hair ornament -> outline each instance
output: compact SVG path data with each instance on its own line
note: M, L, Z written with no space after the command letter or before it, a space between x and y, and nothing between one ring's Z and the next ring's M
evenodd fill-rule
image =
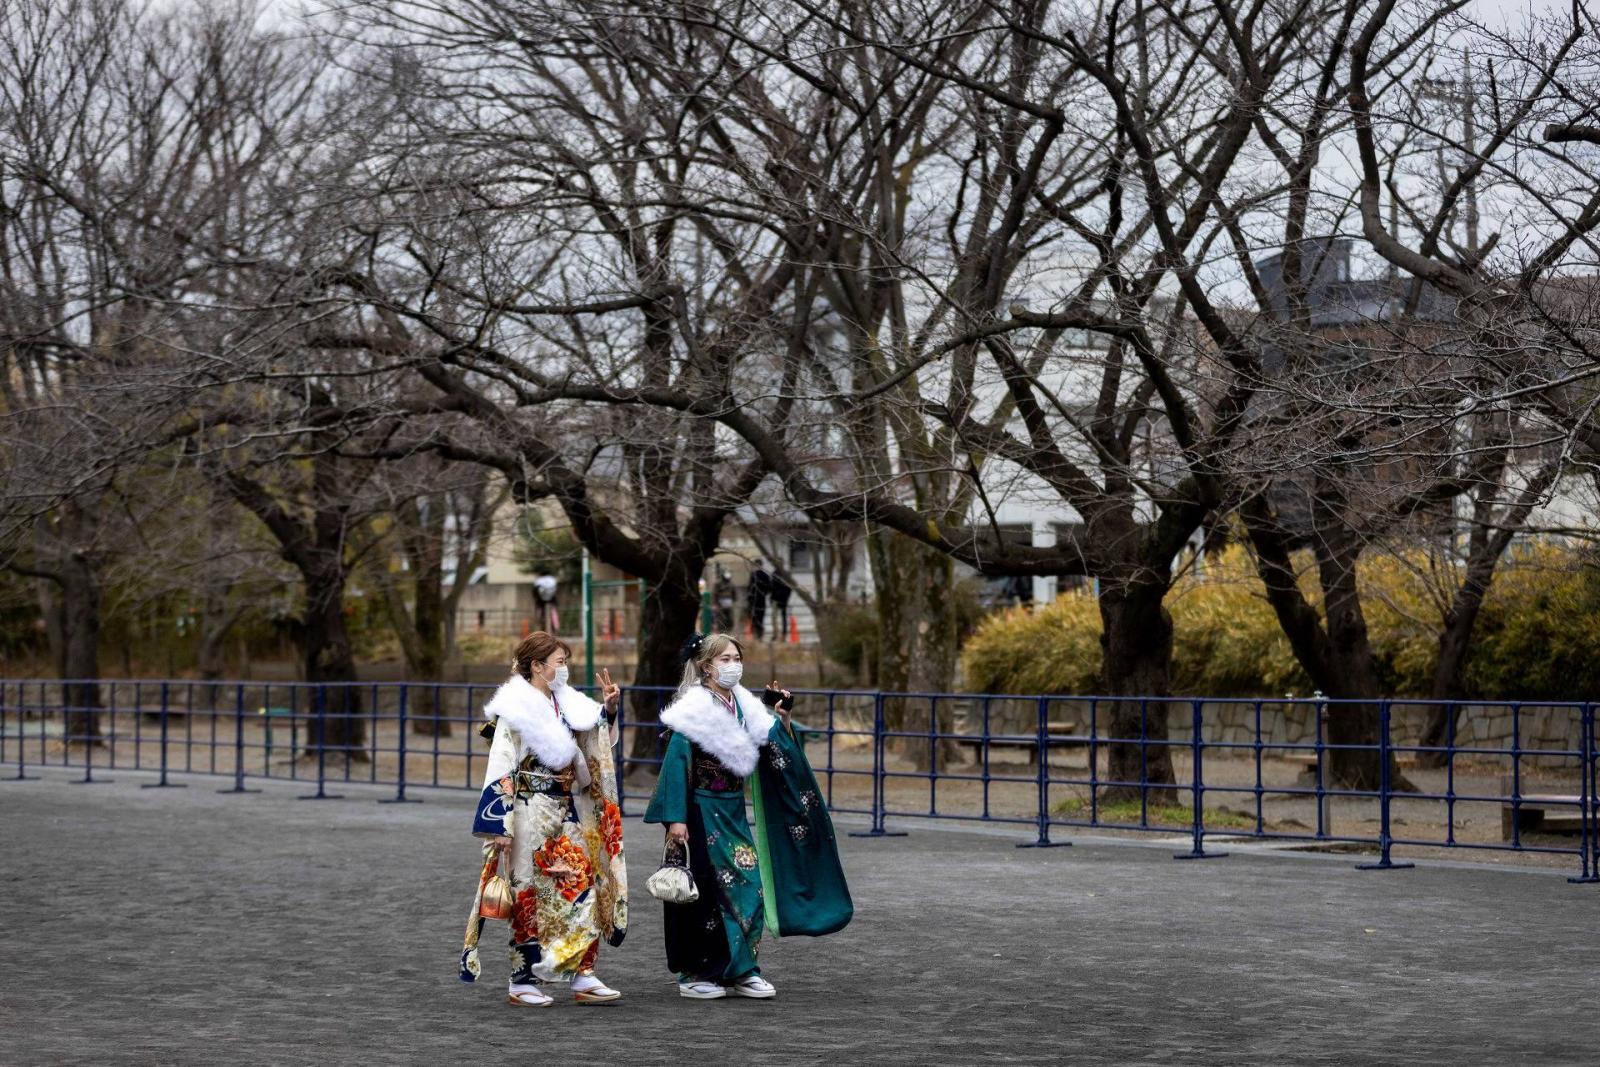
M685 641L680 650L680 661L686 663L697 657L705 640L705 635L697 632L690 635Z

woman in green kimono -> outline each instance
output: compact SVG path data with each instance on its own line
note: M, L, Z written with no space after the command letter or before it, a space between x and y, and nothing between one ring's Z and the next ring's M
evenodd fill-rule
M762 999L775 996L776 988L761 975L757 957L762 933L823 935L847 924L853 911L830 820L817 785L790 723L791 694L769 688L769 699L778 700L776 718L756 696L742 686L742 645L726 634L693 637L685 649L685 676L674 701L660 716L672 733L645 821L667 825L669 839L685 846L699 893L697 902L664 905L668 967L678 974L680 995L694 999L714 999L732 995ZM746 782L754 800L754 826L746 817Z

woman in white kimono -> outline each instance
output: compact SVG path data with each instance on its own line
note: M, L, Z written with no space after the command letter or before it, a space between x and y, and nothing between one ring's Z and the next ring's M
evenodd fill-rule
M603 706L567 684L569 645L541 630L524 639L515 650L512 675L484 708L493 741L472 831L499 854L515 895L510 954L512 969L507 1003L522 1006L547 1006L553 999L538 987L542 982L570 982L575 1001L585 1004L610 1003L621 997L593 973L602 937L613 946L621 944L627 925L626 875L622 849L622 830L607 718L615 712L621 693L605 671L601 673Z

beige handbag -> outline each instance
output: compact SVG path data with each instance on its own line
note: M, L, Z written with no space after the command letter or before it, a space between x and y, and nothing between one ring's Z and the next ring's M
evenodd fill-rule
M478 914L484 918L508 921L512 918L515 908L515 893L508 878L497 871L483 881L483 888ZM488 856L483 870L486 874L494 864L497 868L504 853L496 853Z
M698 901L699 893L690 869L687 843L678 843L669 837L665 845L662 865L647 879L647 890L655 898L669 904L686 904ZM674 852L681 858L681 862L673 863Z

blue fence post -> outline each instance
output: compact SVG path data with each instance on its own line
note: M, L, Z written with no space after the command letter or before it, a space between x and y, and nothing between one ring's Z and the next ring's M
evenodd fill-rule
M1456 799L1455 780L1456 732L1457 708L1453 701L1448 707L1447 716L1446 756L1447 766L1446 797L1446 844L1452 846L1456 844L1454 829L1454 811Z
M26 697L24 687L19 684L18 693L20 700L17 710L17 774L3 781L19 781L38 780L39 776L26 774L26 747L25 724ZM5 728L6 696L6 682L0 678L0 734L4 733Z
M1380 861L1374 864L1358 864L1356 870L1384 870L1413 868L1413 863L1392 863L1390 856L1392 843L1391 828L1391 715L1389 702L1383 700L1380 704L1378 749L1380 762L1379 775L1380 826Z
M1581 831L1580 854L1581 872L1578 877L1568 879L1570 883L1581 884L1600 882L1600 874L1595 861L1595 832L1596 804L1594 774L1595 769L1593 736L1594 724L1593 705L1585 704L1580 713L1580 825Z
M906 832L888 832L884 825L886 813L885 772L885 738L884 694L880 691L874 694L874 730L871 815L872 823L870 830L850 832L851 837L866 837L907 836Z
M1584 709L1587 714L1587 722L1583 730L1588 741L1587 776L1586 794L1590 811L1590 873L1592 881L1600 881L1600 789L1597 780L1597 763L1600 759L1594 740L1595 719L1594 706L1586 703Z
M398 743L397 792L393 798L381 799L378 803L422 803L421 798L407 798L406 793L407 778L406 771L408 723L408 701L409 685L402 683L399 688L398 703ZM434 689L434 730L437 731L439 689ZM376 766L377 738L377 730L374 726L374 766Z
M184 784L168 782L169 765L168 752L169 730L169 682L163 681L160 685L159 731L160 759L160 775L157 783L146 783L140 788L185 788ZM142 708L135 713L142 714Z
M1316 822L1315 838L1320 840L1328 836L1327 824L1326 763L1326 728L1329 711L1319 699L1312 707L1315 732L1315 746L1316 768L1315 778Z
M1590 873L1593 879L1600 882L1600 787L1597 781L1597 763L1600 759L1594 740L1595 718L1594 705L1585 704L1588 720L1584 730L1589 742L1589 753L1587 761L1587 786L1586 793L1591 814L1590 819Z
M1089 821L1091 826L1098 824L1098 794L1099 790L1098 769L1098 750L1099 746L1098 729L1098 699L1090 699L1088 755L1089 784Z
M84 777L75 784L96 784L109 783L109 779L94 779L92 775L93 763L93 752L96 736L92 731L82 735L84 754ZM83 702L79 708L82 722L92 725L94 720L88 716L99 714L98 709L93 708L85 698L89 692L87 683L79 687L78 697ZM113 732L115 727L114 720L107 718ZM70 735L65 746L70 751ZM107 714L114 714L114 707ZM69 699L68 706L72 707Z
M1192 755L1191 790L1193 813L1192 832L1193 836L1191 852L1174 855L1175 859L1184 860L1226 857L1226 852L1205 852L1203 845L1204 830L1203 817L1203 755L1204 745L1202 736L1203 722L1203 701L1195 698L1192 702L1192 728L1191 751Z
M1264 790L1263 779L1262 702L1256 699L1253 710L1254 734L1253 750L1255 779L1254 790L1255 816L1254 836L1264 836Z
M313 794L303 795L297 799L311 800L340 799L341 795L327 793L325 789L326 775L325 765L327 744L326 734L327 718L327 697L328 687L326 683L320 683L315 690L316 709L315 716L315 725L317 744L317 791Z
M261 789L249 789L245 787L244 752L243 732L244 724L244 684L235 684L235 755L234 786L229 789L218 790L218 794L234 794L259 793ZM212 737L215 742L215 717L213 717ZM163 700L164 706L166 701L165 687L163 687Z
M1037 785L1038 789L1037 840L1017 844L1017 848L1071 847L1071 841L1051 841L1049 836L1050 816L1048 793L1049 789L1049 732L1048 728L1049 708L1049 698L1041 695L1038 699L1037 747L1038 763ZM990 729L988 718L986 714L984 728L986 739ZM987 776L987 753L985 759L985 773Z

